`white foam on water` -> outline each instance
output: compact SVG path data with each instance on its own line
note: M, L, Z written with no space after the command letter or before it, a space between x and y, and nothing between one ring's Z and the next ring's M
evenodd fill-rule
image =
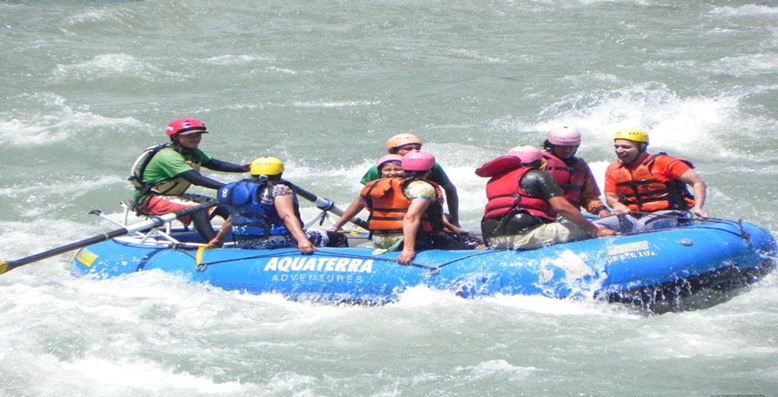
M53 72L53 74L56 78L63 79L70 79L80 81L90 81L115 77L124 78L137 78L148 81L156 81L159 77L174 78L179 78L183 77L182 73L166 71L148 62L140 60L132 55L121 53L115 53L111 54L101 54L96 56L90 60L72 64L59 64Z
M73 107L65 97L51 93L27 94L24 99L42 106L41 114L35 113L23 114L19 117L0 119L0 145L5 145L22 147L55 145L64 141L81 136L85 130L100 129L107 131L120 131L126 128L141 128L149 126L131 117L111 118L90 111L87 107Z

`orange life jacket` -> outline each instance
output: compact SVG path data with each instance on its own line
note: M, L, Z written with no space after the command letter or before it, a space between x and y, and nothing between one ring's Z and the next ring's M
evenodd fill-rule
M658 156L665 156L665 153L659 153L648 157L635 170L631 171L621 164L614 167L610 170L614 175L620 202L628 206L632 211L641 212L650 212L673 209L686 210L694 206L694 198L689 192L684 183L679 180L675 180L663 182L656 178L651 171L653 163ZM690 162L682 160L686 163L693 168Z
M390 232L403 232L403 219L412 201L406 197L403 191L406 185L414 179L398 178L382 178L367 183L363 188L360 194L365 202L368 209L371 213L368 219L368 228L371 232L375 231ZM421 232L437 232L443 229L442 191L438 184L424 180L434 187L438 199L430 204L422 217Z
M544 170L552 175L560 187L565 197L574 207L578 208L582 206L582 191L586 177L586 170L583 163L580 159L573 157L569 164L556 156L548 152L543 152L543 156L546 161L546 166Z
M499 175L493 177L487 182L486 189L486 193L488 200L485 209L484 219L488 219L492 218L499 219L507 215L512 216L519 212L525 212L542 219L545 222L553 222L556 216L555 212L550 206L546 200L536 197L530 195L521 188L520 183L521 178L529 171L535 168L525 167L519 167Z

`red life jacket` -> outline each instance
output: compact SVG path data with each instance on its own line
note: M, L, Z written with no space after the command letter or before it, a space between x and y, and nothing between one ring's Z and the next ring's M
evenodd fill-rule
M586 171L583 166L583 162L577 158L573 157L568 165L561 159L549 152L543 152L543 156L547 164L544 170L552 175L560 187L565 197L574 207L578 208L582 206L582 191L586 177Z
M368 220L368 228L371 232L375 231L394 232L403 232L403 219L412 201L407 198L403 192L404 187L414 180L402 178L382 178L367 183L363 188L360 194L365 202L368 209L371 213ZM438 184L424 180L435 188L438 199L430 204L424 214L421 221L421 232L437 232L443 229L442 215L443 211L440 200L443 196L442 191Z
M663 182L656 178L651 172L652 165L656 158L667 154L660 153L647 157L634 171L628 170L623 164L619 164L610 169L616 180L617 192L620 196L619 201L629 207L631 211L642 212L652 212L661 210L678 209L685 210L694 206L694 198L687 189L685 184L678 180ZM680 160L692 167L691 162Z
M497 219L520 212L525 212L542 219L546 222L553 222L555 219L555 213L546 200L536 197L531 196L521 188L520 183L521 178L529 171L535 168L525 167L519 167L493 177L487 183L486 188L486 192L488 200L485 209L484 219L488 219L493 218Z

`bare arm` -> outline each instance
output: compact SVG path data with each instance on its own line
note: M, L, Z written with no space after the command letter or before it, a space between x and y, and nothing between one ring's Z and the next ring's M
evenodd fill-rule
M619 201L619 195L615 193L604 192L607 204L613 209L613 213L618 215L622 215L630 213L631 211L628 207Z
M232 223L231 216L223 222L221 227L217 234L212 240L207 243L210 245L216 247L220 247L223 245L226 235L231 231Z
M333 224L332 231L336 231L340 230L343 226L360 213L365 207L364 203L361 197L357 197L344 211L338 220Z
M421 224L421 219L428 206L430 205L430 200L418 198L412 200L403 220L403 228L404 246L402 251L398 258L398 262L402 264L411 264L415 256L415 245L417 233Z
M308 239L306 235L302 230L302 226L294 211L294 200L293 195L289 194L278 196L274 197L274 203L276 211L294 239L297 241L299 251L304 254L311 254L315 249L313 245Z
M695 215L704 218L708 216L708 215L703 209L706 197L706 184L694 170L690 169L683 173L679 179L681 181L688 185L692 186L695 203L692 209Z

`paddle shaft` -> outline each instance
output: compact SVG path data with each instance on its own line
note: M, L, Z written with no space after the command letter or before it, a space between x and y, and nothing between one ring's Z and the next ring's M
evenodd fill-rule
M216 200L206 203L197 205L177 212L153 217L146 221L137 223L129 226L94 236L58 247L26 257L6 262L0 262L0 274L3 274L18 267L57 255L80 248L99 242L105 241L116 237L162 225L166 223L197 211L206 209L217 204Z
M331 200L325 199L290 182L286 181L292 187L295 192L304 198L316 204L318 208L322 209L324 211L330 211L339 216L342 216L344 212L334 204ZM368 230L367 222L359 218L353 218L349 221L364 229Z

